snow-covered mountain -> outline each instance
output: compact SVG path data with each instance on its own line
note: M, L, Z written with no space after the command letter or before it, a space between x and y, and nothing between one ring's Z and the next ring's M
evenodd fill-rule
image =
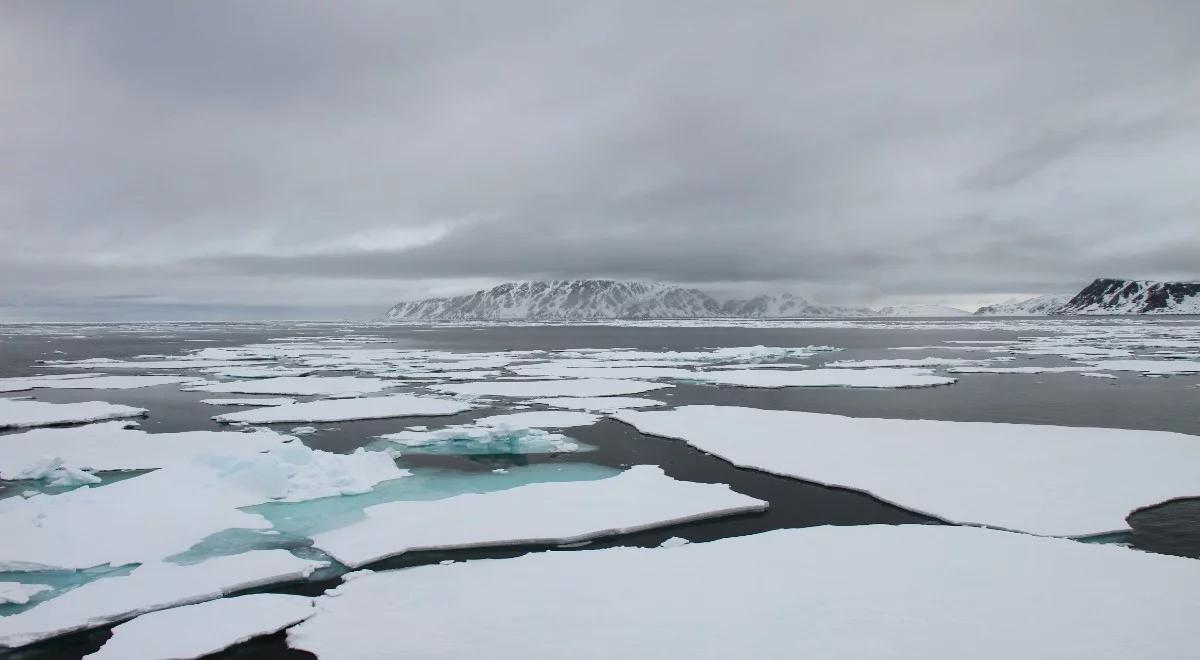
M970 313L954 307L932 304L911 304L909 305L900 305L886 306L877 310L874 315L884 317L944 317L969 315Z
M1056 313L1063 314L1200 314L1200 282L1166 282L1101 278L1095 280L1059 308Z
M763 318L873 315L874 311L864 307L817 306L793 294L762 295L747 299L735 299L722 302L699 290L652 282L626 282L610 280L586 279L561 281L508 283L467 295L400 302L386 314L389 320L575 320L622 318L687 318L740 317Z
M981 307L973 313L977 315L1012 316L1035 316L1055 314L1066 303L1071 299L1072 295L1056 294L1038 296L1024 300L1013 299L1004 302Z

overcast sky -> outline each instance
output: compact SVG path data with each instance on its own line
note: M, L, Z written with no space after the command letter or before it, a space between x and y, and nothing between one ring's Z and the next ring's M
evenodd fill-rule
M1093 277L1200 278L1200 3L1185 0L925 2L428 2L69 2L9 0L0 8L0 319L372 317L402 298L471 290L505 280L604 276L677 282L717 290L791 291L832 303L946 302L968 306L1026 294L1075 291Z

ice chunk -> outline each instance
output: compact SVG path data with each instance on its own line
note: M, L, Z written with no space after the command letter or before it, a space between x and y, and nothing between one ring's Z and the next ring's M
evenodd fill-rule
M635 466L615 477L595 481L533 484L484 495L470 494L429 502L394 502L366 508L364 520L313 536L314 545L348 566L355 567L408 551L531 543L567 543L706 518L766 509L767 503L732 491L727 485L684 482L669 478L657 466Z
M556 397L537 399L530 402L552 407L606 413L610 413L623 409L627 409L660 406L667 404L653 399L633 397Z
M153 434L134 428L127 422L108 422L89 426L55 429L39 429L6 436L0 444L0 479L40 478L31 475L49 459L58 459L62 465L95 471L150 469L188 463L201 454L217 454L231 456L254 454L283 445L290 437L264 429L253 433L205 431Z
M932 370L916 368L834 369L820 368L800 371L768 370L755 369L697 372L691 376L693 380L717 384L751 387L773 388L786 387L851 387L874 388L903 388L928 387L953 384L957 379L934 375Z
M379 436L383 439L405 447L402 453L476 455L557 453L565 453L595 450L593 446L572 440L566 436L534 428L491 427L467 425L457 425L434 431L405 431Z
M101 479L78 468L65 465L63 459L54 456L34 460L17 471L8 471L3 473L4 478L16 480L46 480L49 487L71 487L81 485L101 483Z
M81 423L143 416L148 413L147 409L96 401L73 403L54 403L32 400L19 400L0 398L0 429L9 428L22 428L63 424Z
M1168 375L1177 374L1191 374L1200 373L1200 361L1180 360L1147 360L1129 359L1127 360L1111 360L1089 361L1088 364L1099 370L1110 371L1134 371L1146 374Z
M291 368L275 366L239 366L235 367L226 367L208 370L206 372L220 377L231 378L263 378L293 376L305 376L313 373L317 370L313 368Z
M265 550L214 558L200 563L182 566L164 563L149 563L135 568L127 575L101 579L84 585L15 615L0 618L0 647L16 647L70 632L96 627L156 610L214 599L233 591L268 584L305 578L326 563L299 558L284 550Z
M864 360L847 360L825 363L824 368L870 368L893 367L930 367L953 366L984 366L989 364L989 360L976 360L934 357L927 357L918 359L886 359Z
M740 466L825 484L864 491L886 501L950 521L986 525L1047 535L1082 536L1127 529L1124 518L1130 511L1176 497L1200 495L1200 443L1195 436L1154 431L925 420L854 418L825 414L719 406L688 406L669 411L621 412L615 416L648 434L679 439Z
M323 422L413 416L432 416L451 415L471 409L471 405L458 401L404 394L386 396L305 402L236 412L215 416L216 421L224 422L275 423L282 422Z
M671 385L634 380L588 379L571 380L519 381L455 383L429 386L436 391L458 395L479 396L532 397L564 396L573 397L594 397L633 394L670 387Z
M259 636L272 634L307 618L315 612L311 597L264 593L221 599L149 613L115 627L112 636L99 651L85 657L97 660L158 660L164 658L197 658L217 652Z
M16 582L0 582L0 605L7 604L24 604L28 603L30 599L40 593L52 590L52 586L41 584L35 584Z
M184 389L191 391L202 391L214 393L272 394L310 396L359 395L377 392L396 385L384 379L352 376L302 376L300 377L280 377L213 383L208 383Z
M961 658L988 660L1122 657L1126 660L1194 657L1200 564L1194 560L984 529L918 525L880 525L783 530L667 549L615 548L576 552L535 553L511 559L471 561L359 575L317 601L317 614L287 632L289 645L328 658L487 658L501 660L561 657L565 649L578 658L819 658L835 660ZM452 613L431 603L452 603Z
M524 412L490 416L477 419L473 423L478 426L506 429L547 428L566 428L580 426L587 426L593 424L600 418L596 415L582 412L562 411L530 411Z

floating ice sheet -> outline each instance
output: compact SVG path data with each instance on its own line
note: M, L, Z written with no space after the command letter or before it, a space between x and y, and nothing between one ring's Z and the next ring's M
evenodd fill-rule
M264 593L225 598L149 613L115 627L112 636L100 650L86 657L96 660L149 660L197 658L211 654L260 636L272 634L307 618L314 613L312 598L293 595Z
M138 375L126 376L86 375L81 374L76 377L46 376L0 379L0 392L19 391L35 389L132 389L171 384L188 384L204 382L190 376L154 376Z
M11 428L20 428L90 422L143 416L148 413L147 409L96 401L73 403L52 403L33 400L19 400L0 398L0 429Z
M503 381L443 384L429 386L433 390L451 394L471 396L539 397L561 396L576 397L595 397L633 394L671 387L671 385L634 380L590 379L571 380L523 381Z
M0 582L0 605L7 604L23 604L28 603L30 599L38 594L52 590L50 585L15 582Z
M535 428L488 427L484 426L458 425L434 431L410 430L384 435L379 438L401 446L403 454L479 455L565 453L595 450L593 446L578 442L564 435Z
M378 378L346 376L302 376L300 377L280 377L204 384L184 389L192 391L202 391L216 393L269 394L312 396L359 395L377 392L396 385L392 382Z
M214 599L233 591L261 585L300 579L309 575L325 563L301 559L283 550L267 550L214 558L200 563L182 566L164 563L151 563L140 566L123 576L105 578L86 584L20 613L0 618L0 647L20 646L65 633L96 627L151 611Z
M905 388L928 387L953 384L957 379L935 375L930 369L909 368L836 369L819 368L799 371L767 370L758 369L697 372L691 376L693 380L717 384L747 387L775 388L784 387L839 387L862 388Z
M533 484L495 493L463 495L430 502L395 502L366 508L364 521L313 536L314 545L352 568L408 551L532 543L566 543L712 517L764 510L767 503L734 492L722 484L704 484L671 480L657 466L635 466L615 477L595 481Z
M648 434L681 439L703 451L718 455L737 465L821 483L864 491L888 502L954 522L971 523L1057 536L1081 536L1127 529L1124 519L1132 510L1178 497L1200 495L1200 438L1166 432L1039 425L859 418L814 413L719 406L685 406L672 411L620 412L615 416Z
M1200 612L1195 596L1200 587L1200 563L1187 559L1142 553L1121 548L972 528L913 525L824 527L779 531L669 548L614 548L577 552L536 553L510 559L472 561L376 573L363 572L317 601L317 614L288 632L289 645L328 658L377 658L398 655L434 659L485 657L500 660L558 657L568 648L575 658L822 658L826 660L964 658L990 660L1122 657L1130 660L1191 657L1196 653L1194 623ZM453 603L452 613L430 603Z
M555 397L532 400L530 403L545 405L550 407L606 413L610 413L623 409L629 409L662 406L667 405L660 401L652 399L635 397Z
M472 422L478 426L505 428L511 429L524 428L552 428L556 429L592 425L598 420L599 416L584 412L562 411L531 411L483 417Z
M471 409L471 405L459 401L402 394L384 396L304 402L224 414L213 417L219 422L275 423L284 422L322 422L385 418L409 416L434 416L451 415Z
M884 359L862 360L847 360L830 362L823 365L827 368L870 368L893 367L912 367L981 366L989 364L989 360L975 360L952 358L926 357L917 359Z
M260 398L222 398L202 399L201 403L209 405L244 406L274 406L285 405L295 403L295 399L286 397L262 397Z

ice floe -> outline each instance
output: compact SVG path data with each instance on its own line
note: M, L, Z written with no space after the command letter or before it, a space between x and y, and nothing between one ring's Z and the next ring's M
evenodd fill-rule
M148 413L147 409L96 401L69 403L54 403L32 400L20 400L0 398L0 429L83 423L144 416Z
M7 604L26 604L32 598L38 594L52 590L51 585L15 582L0 582L0 605Z
M1178 374L1191 374L1200 373L1200 361L1178 360L1101 360L1086 362L1095 369L1109 371L1133 371L1145 374L1167 375Z
M820 527L779 531L669 548L612 548L592 551L535 553L511 559L470 561L385 572L363 572L317 601L317 614L288 631L288 645L328 658L379 658L384 657L529 659L561 656L566 648L576 658L823 658L828 660L962 658L992 659L1121 657L1129 660L1192 657L1195 653L1194 622L1200 611L1194 596L1200 588L1200 563L1188 559L1135 552L1121 548L973 528L909 525L891 526ZM452 612L431 603L453 603Z
M932 370L915 368L833 369L821 368L805 370L765 370L759 369L697 372L691 376L693 380L715 384L749 387L773 388L786 387L839 387L862 388L905 388L928 387L953 384L957 379L935 375Z
M66 493L0 500L0 529L5 530L6 542L0 546L0 570L24 571L51 568L78 569L105 564L118 565L159 560L185 551L212 533L234 528L267 529L271 525L263 518L241 508L271 501L301 501L323 497L366 492L380 482L405 476L387 453L359 450L351 454L336 454L314 450L294 441L260 453L245 455L202 455L187 463L172 465L132 478L96 487L81 487Z
M253 433L204 431L150 434L136 428L130 422L107 422L87 426L56 429L38 429L5 436L0 441L0 479L39 478L31 475L48 461L56 459L66 466L94 471L153 469L188 463L203 455L248 456L282 446L290 437L264 429Z
M203 399L200 403L211 405L242 406L274 406L285 405L295 403L295 399L286 397L263 397L261 398L221 398Z
M471 409L471 405L459 401L402 394L384 396L304 402L217 415L213 418L221 422L271 423L290 422L322 422L385 418L409 416L434 416L451 415Z
M671 411L621 412L615 416L645 433L679 439L740 466L866 492L903 507L954 522L971 523L1055 536L1084 536L1126 529L1125 516L1135 509L1178 497L1200 495L1200 438L1169 432L1039 425L843 417L838 415L720 406L686 406Z
M379 378L347 376L303 376L299 377L279 377L203 384L183 389L191 391L201 391L215 393L265 394L296 395L307 396L360 395L373 393L395 386L395 383Z
M585 426L593 424L598 420L599 416L584 412L562 411L530 411L484 417L474 420L474 424L480 426L503 428L566 428L578 426Z
M927 357L918 359L885 359L863 360L850 360L830 362L822 365L827 368L870 368L893 367L937 367L980 366L988 364L989 360L973 360L952 358Z
M456 395L473 396L539 397L563 396L568 397L595 397L634 394L671 387L671 385L633 380L591 379L571 380L521 381L503 381L460 383L454 383L428 386L433 390Z
M144 375L116 376L82 374L69 377L41 376L18 378L0 378L0 392L18 391L36 389L132 389L172 384L198 384L204 381L190 376L148 376Z
M765 510L767 503L732 491L727 485L684 482L667 477L658 466L635 466L614 477L594 481L533 484L483 495L471 494L424 502L393 502L365 508L365 520L313 536L314 545L348 566L355 567L409 551L516 544L567 543L711 517Z
M301 621L315 613L312 598L294 595L263 593L220 599L144 614L113 629L113 635L100 650L86 657L96 660L149 660L197 658L217 652L259 636L272 634Z
M408 430L379 436L385 440L405 448L400 453L476 455L567 453L595 450L593 446L578 442L564 435L529 427L455 425L434 431L420 430Z
M556 408L606 413L614 412L618 410L662 406L667 404L653 399L634 397L555 397L549 398L535 399L529 402Z
M134 568L128 575L99 579L62 594L20 613L0 618L0 647L16 647L70 632L96 627L160 609L210 600L240 589L305 578L326 563L298 558L285 550L264 550L213 558L197 564L179 565L164 563L149 563Z

